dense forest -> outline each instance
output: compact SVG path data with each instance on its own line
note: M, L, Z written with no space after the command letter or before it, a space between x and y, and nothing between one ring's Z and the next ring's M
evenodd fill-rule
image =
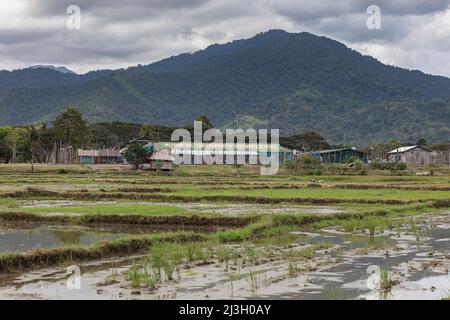
M104 122L116 122L117 129L122 125L118 122L161 124L167 126L187 126L199 114L208 114L217 127L232 127L279 128L285 136L307 131L318 131L331 143L360 145L370 143L380 143L392 140L413 141L423 138L431 142L449 141L450 135L450 79L385 65L370 57L364 56L336 41L306 33L293 34L278 30L273 30L248 39L221 45L213 45L202 51L173 57L148 65L119 70L94 71L84 75L79 75L43 69L30 69L0 72L0 125L19 125L53 121L67 106L73 106L80 110L91 123ZM98 123L98 137L110 130Z

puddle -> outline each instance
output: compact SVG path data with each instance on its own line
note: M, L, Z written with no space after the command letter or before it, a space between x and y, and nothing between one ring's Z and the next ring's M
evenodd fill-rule
M214 205L208 204L194 203L192 204L178 204L177 206L194 209L198 211L214 212L215 213L234 216L244 214L281 214L292 213L315 214L333 214L347 211L343 209L330 206L318 206L296 205L289 205L277 204L276 206L272 205L256 204L228 204Z
M34 249L43 248L48 248L69 245L85 245L104 240L112 240L125 237L128 234L110 232L81 228L45 227L34 229L17 229L0 227L0 253L11 252L22 252Z

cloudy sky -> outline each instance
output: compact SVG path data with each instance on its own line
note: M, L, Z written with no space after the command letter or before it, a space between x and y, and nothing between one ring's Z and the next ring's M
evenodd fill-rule
M295 0L83 0L0 0L0 69L15 69L37 64L63 65L77 72L82 73L96 69L125 67L138 64L147 64L171 55L199 50L213 43L224 43L235 39L246 38L270 29L282 29L292 32L306 31L338 40L359 51L373 56L385 63L412 69L419 69L429 73L450 76L450 0ZM367 26L369 5L378 5L381 10L381 29L370 30ZM81 10L81 20L80 29L69 29L66 25L76 26L76 16L66 13L69 5L77 5Z

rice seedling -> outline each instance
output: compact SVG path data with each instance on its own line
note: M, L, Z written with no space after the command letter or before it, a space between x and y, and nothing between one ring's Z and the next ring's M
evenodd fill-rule
M288 260L288 273L290 277L296 277L300 270L298 266L294 261L290 260L289 262Z
M206 249L200 246L196 246L198 247L194 247L194 255L196 259L200 261L204 264L205 264L208 262L208 258L207 251Z
M184 255L184 247L183 247L176 243L159 243L153 247L152 252L152 258L154 269L155 279L159 281L162 277L162 271L164 271L164 274L167 281L173 280L173 275L176 270L179 276L179 267L182 262Z
M141 284L142 275L140 270L138 266L133 263L132 267L128 270L127 275L128 280L132 283L131 284L132 288L139 288Z
M258 264L260 256L260 255L256 248L252 246L247 246L245 249L245 256L248 261L253 264Z
M350 221L345 221L343 224L343 228L345 232L353 232L359 229L360 229L360 225L359 221L353 220L348 220Z
M392 275L391 274L387 269L381 268L380 271L380 290L383 291L388 292L392 289L391 288L397 284L398 284L398 281L392 279Z
M369 231L370 236L374 236L375 234L376 229L376 225L374 221L369 220L366 224L367 228Z
M265 272L264 277L264 285L265 287L269 287L270 285L270 280L268 276L268 274L269 273Z
M230 281L231 293L231 295L229 296L234 297L234 285L233 281Z
M224 246L217 248L216 254L219 261L220 262L225 264L225 269L227 270L229 266L229 262L232 255L232 250L229 248L225 246Z
M233 265L236 266L241 265L239 264L240 262L241 255L240 252L237 250L233 250L231 254L231 258L233 262Z
M250 285L251 291L253 291L253 292L257 290L259 285L259 281L257 273L252 270L249 270L248 276L249 276L248 280Z
M186 247L186 253L188 261L191 262L195 260L195 254L198 249L199 244L195 243L189 243Z
M152 251L152 255L153 269L154 274L157 280L160 280L157 282L160 282L162 277L163 257L163 252L158 247L154 247Z
M401 221L397 221L396 225L396 229L397 237L400 238L401 234L402 221L401 223Z
M415 219L411 218L409 224L409 230L412 234L416 234L417 230L418 230L417 225Z
M176 267L171 260L167 259L166 258L163 262L163 270L167 281L173 280L173 274L175 270Z
M143 276L143 281L146 285L148 288L152 290L156 288L157 278L155 275L156 274L150 274L147 265L145 265L143 269L143 273L142 278Z

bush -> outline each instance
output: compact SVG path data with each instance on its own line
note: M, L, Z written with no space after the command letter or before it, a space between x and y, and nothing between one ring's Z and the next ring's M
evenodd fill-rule
M127 162L134 166L135 171L136 170L140 168L145 161L145 160L147 156L148 155L146 151L142 146L138 145L133 145L129 146L125 154L125 158Z
M353 156L351 157L347 160L348 165L349 164L358 163L362 161L358 158L359 157Z
M298 164L300 164L302 166L316 167L321 165L321 161L320 158L314 156L307 154L309 155L304 155L298 158Z
M320 158L309 155L305 155L298 158L296 162L290 161L286 161L284 165L287 171L291 173L303 174L312 175L322 175L322 167Z
M407 166L406 163L386 163L378 162L374 162L370 164L371 168L379 170L406 170Z
M406 163L399 163L395 164L394 170L406 170L407 166Z

